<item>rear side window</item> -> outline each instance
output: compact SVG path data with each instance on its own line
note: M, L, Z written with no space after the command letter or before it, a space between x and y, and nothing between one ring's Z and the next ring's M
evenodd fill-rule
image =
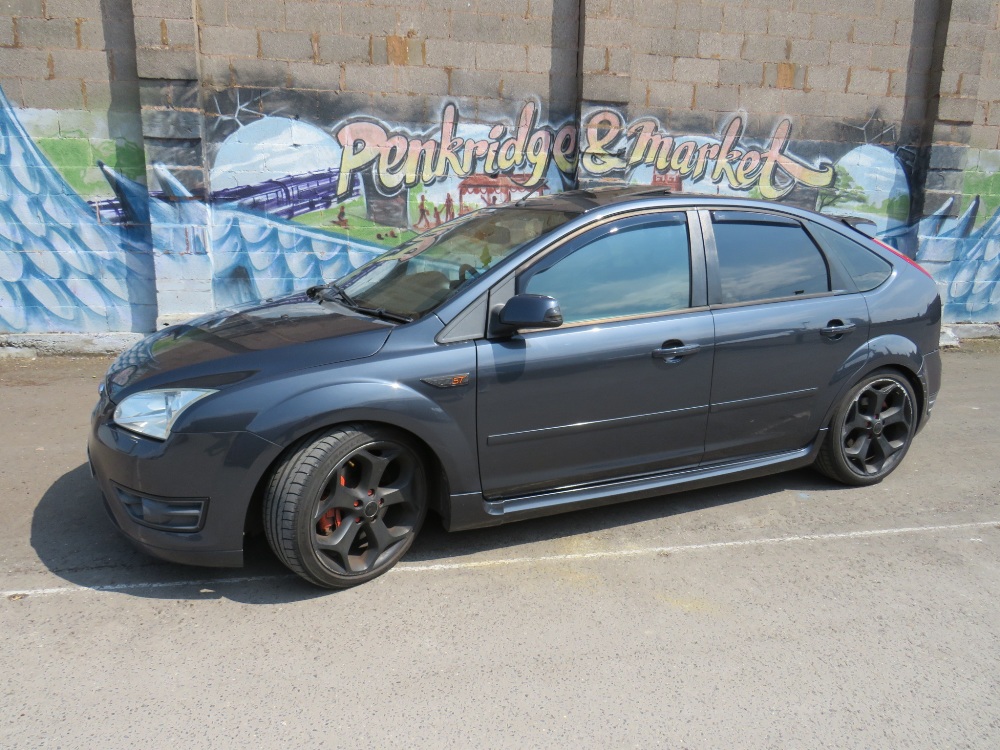
M881 284L891 275L892 266L869 249L840 233L817 224L811 224L810 229L823 245L833 251L843 263L860 292L868 292Z
M731 304L828 292L831 288L828 268L824 257L799 223L779 217L750 212L728 211L712 211L712 218L718 257L722 303Z

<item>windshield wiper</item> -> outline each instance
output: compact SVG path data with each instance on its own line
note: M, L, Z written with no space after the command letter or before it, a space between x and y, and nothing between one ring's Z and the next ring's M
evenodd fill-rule
M348 308L358 312L394 322L407 323L412 322L413 318L404 314L392 312L384 309L365 306L359 303L340 286L333 282L323 285L314 286L307 289L306 294L311 299L323 301L334 301L338 298ZM335 296L331 296L325 293L328 290L334 292Z
M333 301L330 297L323 293L326 290L331 290L345 302L350 307L357 307L356 301L347 293L345 289L334 282L330 282L326 284L311 287L306 290L307 296L311 299L320 299L326 301Z
M383 308L373 308L354 304L349 307L354 310L386 320L403 323L407 323L412 322L414 318L407 315L386 310Z

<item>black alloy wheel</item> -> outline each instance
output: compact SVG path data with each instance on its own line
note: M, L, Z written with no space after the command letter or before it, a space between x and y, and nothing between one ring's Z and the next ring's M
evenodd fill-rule
M427 512L427 484L422 458L404 437L378 427L347 425L305 442L292 452L274 473L265 497L265 530L272 549L289 568L312 583L331 588L345 588L369 581L391 568L410 547Z
M911 385L905 377L894 371L879 371L866 377L851 389L834 415L828 435L815 465L822 473L844 483L854 485L867 485L879 482L899 465L908 449L916 430L917 422L916 399Z

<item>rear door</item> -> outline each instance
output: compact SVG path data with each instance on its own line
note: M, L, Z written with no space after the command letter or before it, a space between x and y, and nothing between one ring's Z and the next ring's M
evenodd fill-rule
M691 212L692 232L685 211L673 211L616 219L578 236L517 272L516 292L549 295L559 300L565 321L561 328L521 332L508 339L478 341L478 431L482 485L487 497L502 497L698 464L701 457L707 418L713 358L712 316L706 305L704 264L697 213Z
M837 263L830 263L800 221L764 211L702 211L709 275L709 295L716 333L716 352L704 463L802 448L813 440L842 383L862 366L863 360L851 355L867 341L869 321L866 303Z

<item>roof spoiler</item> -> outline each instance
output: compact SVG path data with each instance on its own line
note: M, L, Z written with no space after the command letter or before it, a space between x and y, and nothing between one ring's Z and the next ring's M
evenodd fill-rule
M869 232L862 228L862 225L866 226L877 227L876 221L866 218L851 216L838 216L837 219L844 224L857 231L869 237L873 236L875 232Z

